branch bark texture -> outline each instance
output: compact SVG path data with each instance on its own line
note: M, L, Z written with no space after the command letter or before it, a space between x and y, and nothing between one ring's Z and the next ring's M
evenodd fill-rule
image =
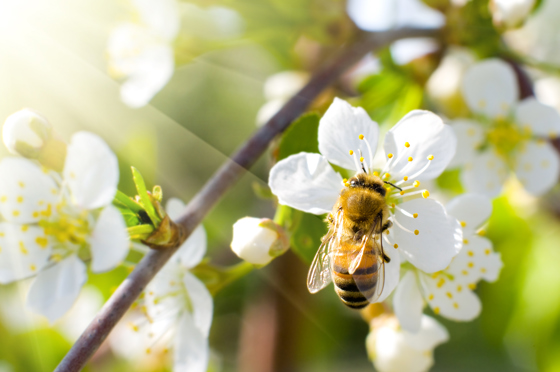
M187 238L230 187L234 185L265 151L273 138L284 131L293 121L303 113L311 102L326 88L332 84L347 70L368 53L403 38L426 37L438 37L441 30L404 28L378 33L364 34L363 38L354 44L340 50L340 54L315 73L307 84L293 97L224 164L216 172L187 206L184 213L176 222L183 230L182 239ZM151 280L178 248L179 246L163 250L150 250L113 294L57 367L54 372L72 372L81 370L89 359L107 337L110 332Z

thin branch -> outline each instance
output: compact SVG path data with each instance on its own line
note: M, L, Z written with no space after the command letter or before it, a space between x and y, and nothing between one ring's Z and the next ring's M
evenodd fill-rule
M177 224L184 229L184 240L188 237L205 216L221 198L257 160L264 152L273 138L284 130L299 116L303 113L311 102L326 88L332 84L348 69L354 65L369 52L388 45L394 41L405 38L424 37L438 37L441 32L436 29L419 29L405 28L386 32L365 34L361 41L340 50L340 55L312 76L309 82L293 97L223 165L188 204L182 217L178 219ZM123 281L57 367L55 372L70 372L79 371L98 348L149 282L178 248L176 247L164 250L151 250L139 263L128 277Z

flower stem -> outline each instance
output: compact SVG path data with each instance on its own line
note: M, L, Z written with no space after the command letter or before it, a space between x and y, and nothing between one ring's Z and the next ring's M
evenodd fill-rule
M221 280L219 284L209 289L213 296L225 287L234 282L245 276L251 272L255 269L255 265L252 264L246 261L241 262L223 271Z
M341 75L366 55L374 50L384 47L399 39L419 37L439 37L440 29L425 29L404 28L382 32L365 34L361 40L340 51L340 54L315 73L307 84L296 94L223 165L188 204L183 215L176 221L183 230L182 238L186 239L230 187L231 188L265 151L275 136L282 132L299 116L305 111L308 106L323 90L337 81ZM125 281L123 281L57 367L54 372L76 372L82 369L88 360L98 348L149 282L178 248L178 247L161 250L151 250L138 264Z

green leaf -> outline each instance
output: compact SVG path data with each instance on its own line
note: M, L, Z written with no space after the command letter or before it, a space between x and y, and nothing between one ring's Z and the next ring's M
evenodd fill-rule
M461 168L456 168L458 169L448 170L444 171L436 180L437 187L443 190L450 191L456 194L465 193L460 180L460 176Z
M320 116L316 113L308 113L299 117L288 129L282 136L278 150L277 161L281 160L291 155L302 152L318 153L318 131Z
M295 213L300 215L300 221L292 232L290 243L293 251L304 261L310 265L321 243L321 239L328 231L327 225L320 216L318 216L294 210Z
M136 226L140 224L140 219L138 215L129 209L125 207L119 206L121 205L116 205L123 217L128 228L129 227Z
M133 175L133 179L135 183L137 191L143 206L148 216L152 222L154 226L159 226L161 220L158 216L153 205L152 204L150 196L148 194L144 180L140 173L135 167L131 167Z
M115 195L114 202L117 206L117 207L121 206L126 208L130 210L134 213L139 213L143 208L140 204L135 201L122 192L118 190L117 189L117 194Z

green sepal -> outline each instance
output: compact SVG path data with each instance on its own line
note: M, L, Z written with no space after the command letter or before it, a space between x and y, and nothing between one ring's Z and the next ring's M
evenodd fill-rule
M149 195L143 178L139 171L135 167L131 167L133 178L140 200L145 211L154 226L159 226L162 220L158 215L152 203L152 199Z

